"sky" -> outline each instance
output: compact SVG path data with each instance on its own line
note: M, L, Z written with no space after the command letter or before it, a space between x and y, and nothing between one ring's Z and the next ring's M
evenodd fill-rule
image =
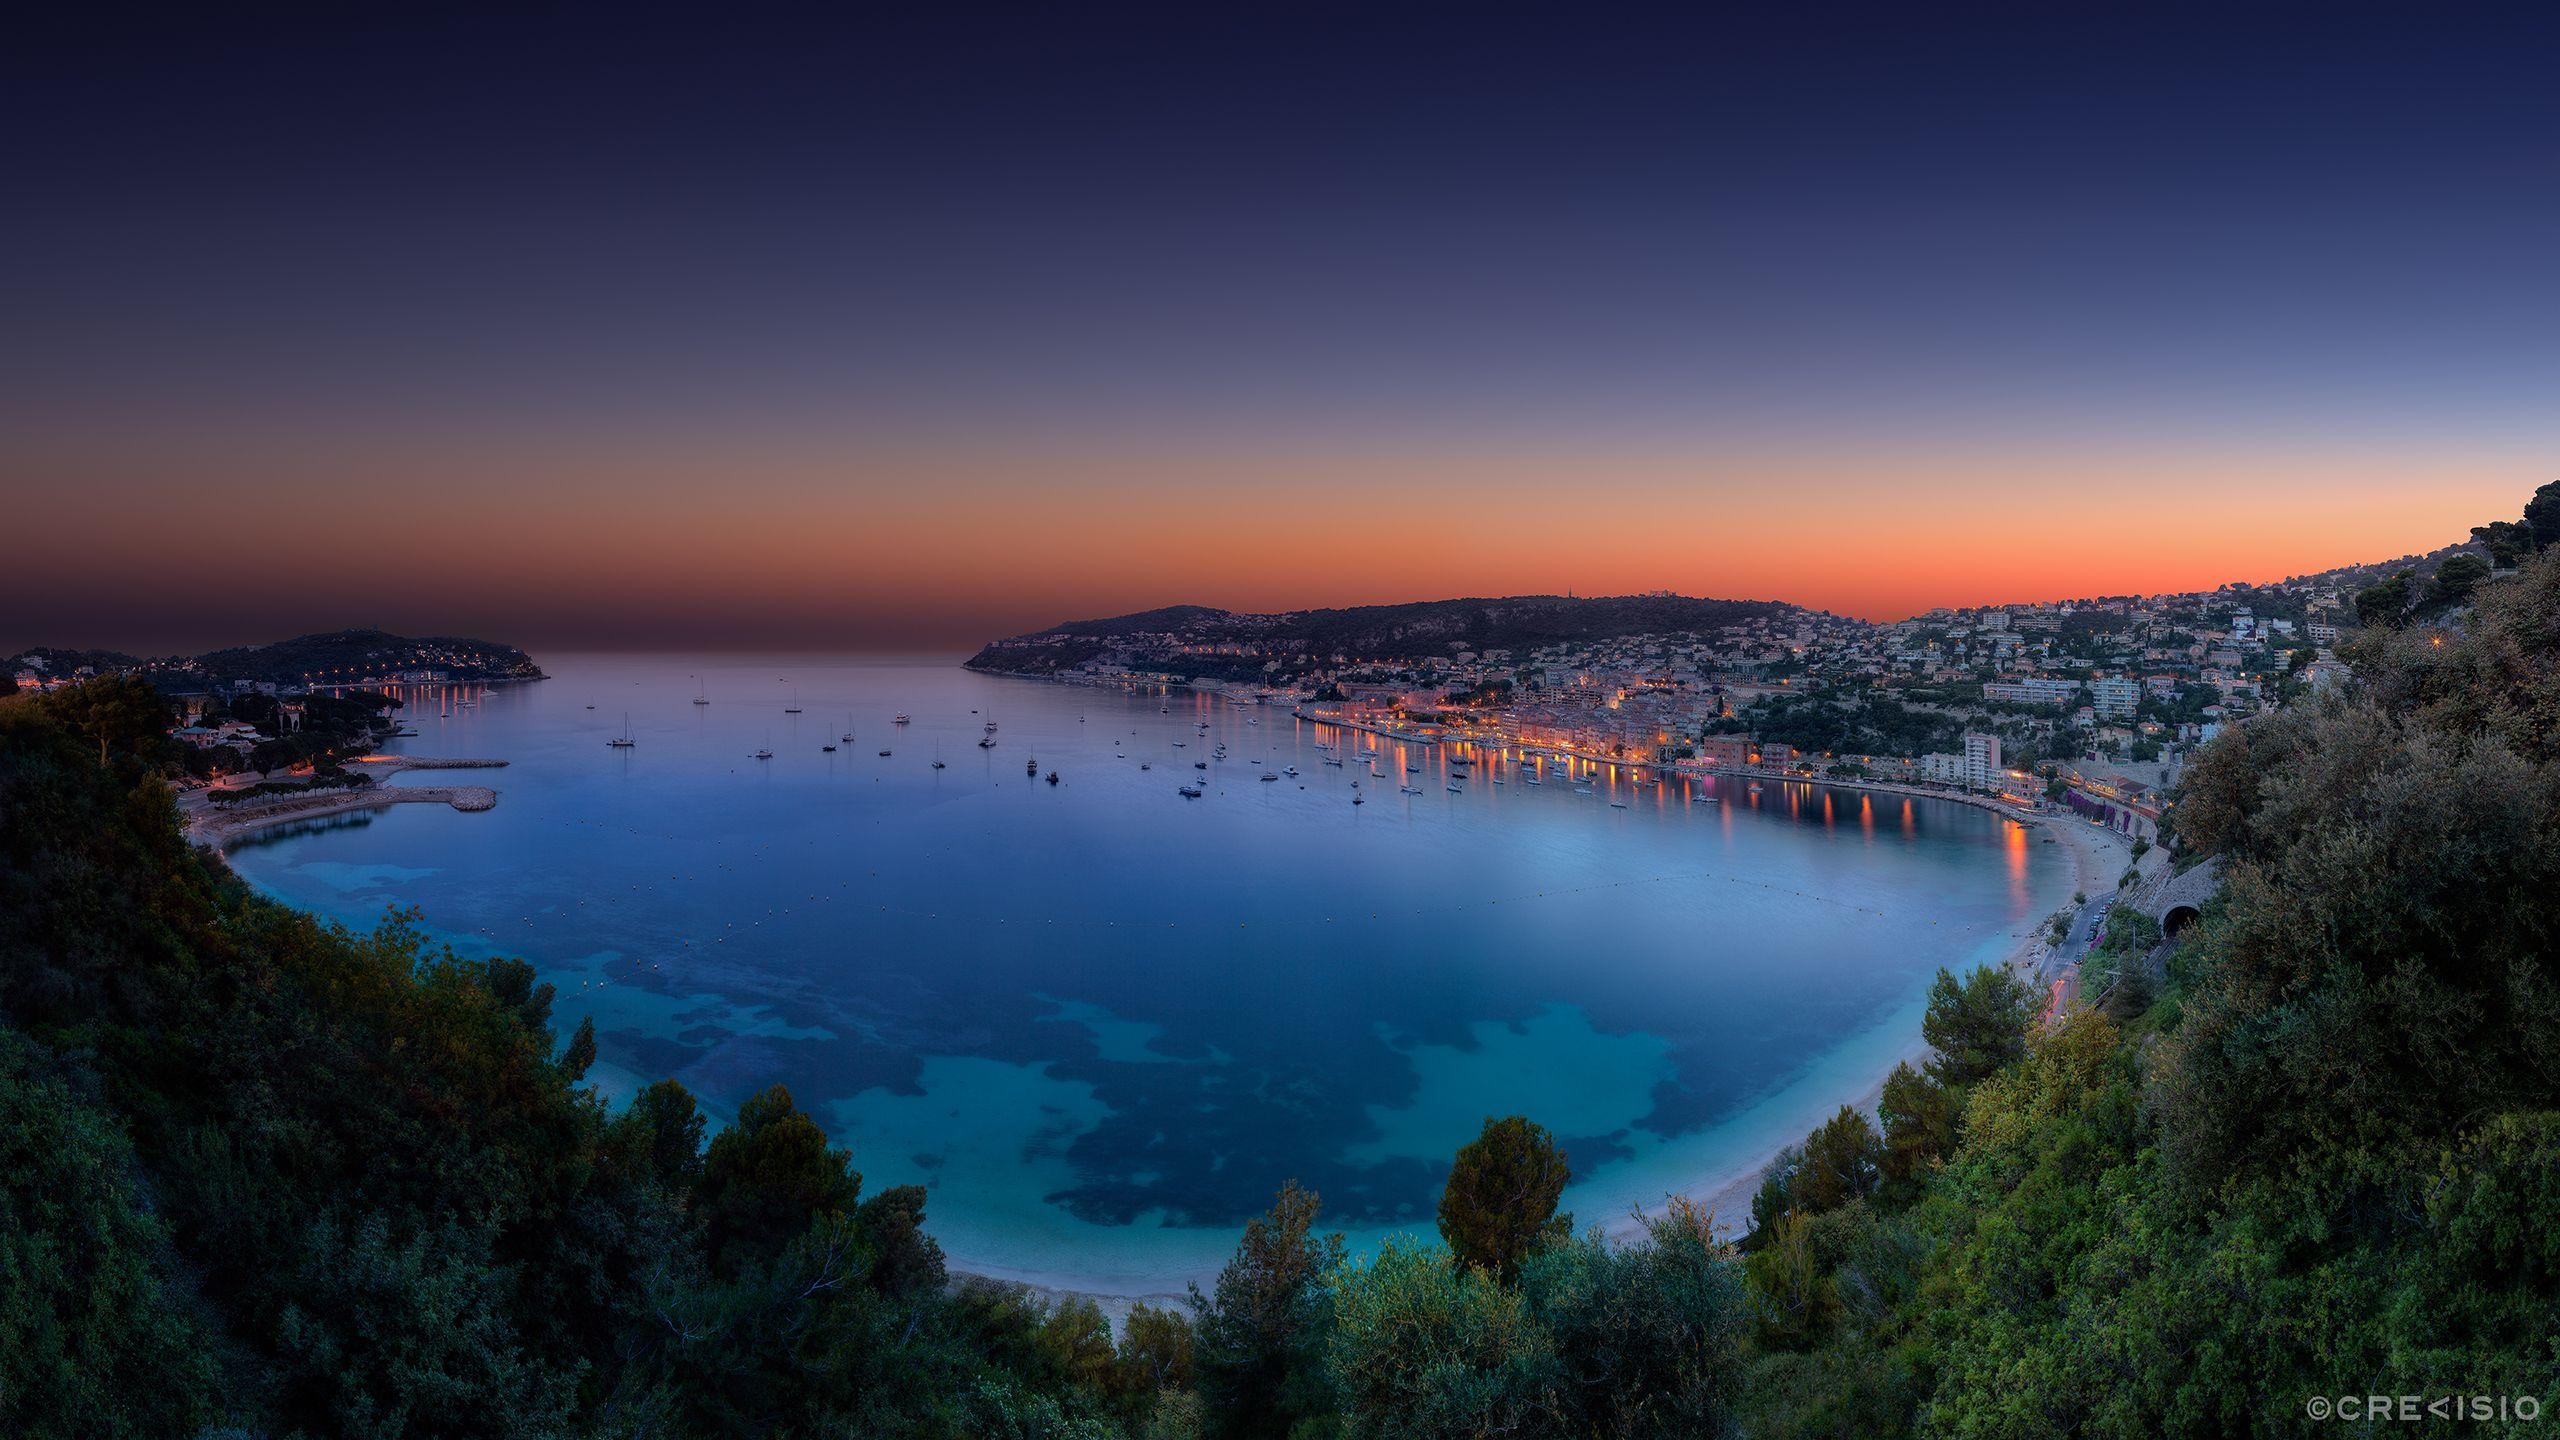
M2408 5L1788 6L1660 19L1571 5L978 6L599 8L520 5L65 7L0 46L0 527L0 640L169 652L362 623L555 647L935 648L1168 602L1270 610L1486 594L1679 590L1894 618L1933 606L2209 587L2437 548L2560 474L2560 10Z

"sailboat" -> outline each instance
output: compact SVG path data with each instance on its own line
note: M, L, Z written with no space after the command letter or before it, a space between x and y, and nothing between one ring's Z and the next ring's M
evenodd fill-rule
M849 745L855 742L855 735L852 715L848 711L848 727L842 738L842 742Z
M701 679L697 676L697 696L692 700L693 705L701 706L709 704L706 690Z
M611 738L607 741L610 748L632 748L635 742L630 733L628 713L626 711L626 721L625 732L620 736Z
M940 756L940 744L937 740L935 756L932 762L932 769L941 770L945 768L945 763Z
M754 752L751 758L759 760L768 760L774 757L770 748L768 731L767 743Z

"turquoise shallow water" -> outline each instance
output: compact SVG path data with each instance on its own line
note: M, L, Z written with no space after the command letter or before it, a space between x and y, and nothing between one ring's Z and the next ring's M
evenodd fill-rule
M1862 1092L1916 1038L1921 997L1935 968L1995 958L2069 891L2067 864L2007 822L1966 807L1801 784L1637 786L1603 773L1588 795L1502 767L1448 793L1447 753L1337 732L1204 695L1140 696L973 675L944 660L547 658L555 679L492 691L446 717L435 692L412 696L413 754L506 757L492 812L411 806L284 831L234 848L234 865L270 894L356 925L408 904L456 948L526 955L558 987L561 1028L594 1017L608 1092L674 1074L721 1113L778 1080L853 1150L869 1185L927 1184L932 1228L964 1269L1141 1294L1214 1273L1243 1222L1292 1176L1323 1192L1330 1222L1363 1243L1399 1229L1426 1233L1448 1157L1488 1115L1524 1112L1563 1136L1578 1178L1567 1202L1589 1223L1738 1170ZM1323 764L1319 741L1377 748L1379 774ZM607 748L628 714L635 747Z

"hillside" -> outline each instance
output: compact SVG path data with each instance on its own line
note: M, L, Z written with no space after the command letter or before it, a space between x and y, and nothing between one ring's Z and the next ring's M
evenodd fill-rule
M210 679L278 680L332 674L352 677L420 668L440 669L456 681L540 678L541 672L529 655L514 646L479 639L443 636L407 637L379 630L359 629L304 635L266 645L222 649L196 657L194 662Z
M1246 672L1261 673L1266 656L1281 658L1280 673L1291 673L1296 657L1311 663L1337 655L1382 659L1446 658L1463 651L1522 650L1564 642L1595 642L1633 635L1711 632L1739 622L1814 614L1781 602L1709 599L1664 595L1574 598L1549 595L1458 599L1261 614L1183 605L1094 620L1073 621L990 643L968 661L969 668L1006 673L1048 674L1109 654L1127 654L1133 667L1183 674L1220 674L1237 668L1199 650L1249 645L1258 655Z
M542 670L524 650L498 642L454 636L409 637L375 629L354 629L303 635L267 644L225 648L199 655L142 659L113 652L61 650L38 646L6 662L9 669L30 668L45 676L69 676L85 666L101 673L135 673L165 691L215 687L241 681L286 684L328 679L347 682L431 670L455 682L485 682L542 678Z
M1873 1125L1847 1110L1788 1154L1757 1200L1745 1268L1761 1301L1745 1422L1754 1435L2313 1435L2340 1395L2491 1396L2468 1420L2511 1419L2516 1396L2548 1416L2560 1400L2550 1336L2560 1332L2560 1038L2560 696L2560 547L2482 589L2459 623L2372 627L2347 648L2359 682L2252 721L2200 750L2168 820L2182 863L2216 858L2227 883L2158 970L2142 962L2159 933L2125 905L2110 916L2096 1003L2019 1044L1947 1046L1945 1017L2030 1010L2034 995L1983 975L1931 1006L1932 1063L1896 1070Z

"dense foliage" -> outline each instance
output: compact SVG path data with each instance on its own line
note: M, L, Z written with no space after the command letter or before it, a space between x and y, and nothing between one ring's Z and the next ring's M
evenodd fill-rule
M2164 986L2141 963L2158 932L2120 905L2092 969L2104 1003L2004 1044L1999 997L1945 978L1932 1001L1930 1074L1897 1070L1882 1103L1881 1182L1870 1199L1774 1176L1747 1259L1759 1320L1744 1417L1753 1434L2007 1436L2321 1434L2315 1403L2342 1395L2530 1397L2544 1417L2560 1414L2560 865L2560 552L2546 552L2511 578L2472 584L2475 606L2428 625L2376 629L2352 652L2362 684L2254 721L2200 751L2175 811L2181 843L2224 862L2227 889L2174 951ZM1857 1147L1849 1115L1790 1153L1795 1177ZM2535 1430L2511 1410L2474 1433Z
M1765 742L1783 743L1807 754L1875 754L1905 756L1962 749L1963 719L1860 692L1833 695L1768 695L1750 704L1736 729L1746 728Z
M1100 1377L1081 1367L1099 1326L992 1288L949 1285L913 1190L866 1195L846 1158L778 1091L755 1097L705 1151L692 1097L665 1083L614 1115L578 1080L594 1049L591 1033L563 1048L549 1025L551 993L521 961L463 959L428 949L404 922L353 935L262 900L182 843L166 789L84 688L0 702L0 1312L0 1433L46 1436L293 1435L1034 1434L1051 1414L1115 1428L1132 1414L1106 1328Z

